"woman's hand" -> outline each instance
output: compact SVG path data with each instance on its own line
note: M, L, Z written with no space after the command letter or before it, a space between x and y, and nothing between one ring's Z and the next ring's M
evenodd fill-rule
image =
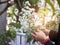
M50 30L46 29L43 31L46 35L48 35L49 37Z
M39 27L45 30L42 31L47 35L49 35L50 31L51 30L46 29L46 27L42 25L42 26Z
M40 31L31 31L31 34L34 39L41 42L45 40L47 37L43 31L39 30Z

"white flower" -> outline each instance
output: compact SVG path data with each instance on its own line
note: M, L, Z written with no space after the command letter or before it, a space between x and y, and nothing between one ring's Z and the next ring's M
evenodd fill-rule
M26 0L25 4L29 6L31 6L31 5L28 0L27 2Z
M17 10L19 9L15 9L15 11L14 11L16 15L17 15L19 11Z
M22 12L25 12L26 11L23 7L22 10Z
M24 7L27 9L30 9L29 6Z

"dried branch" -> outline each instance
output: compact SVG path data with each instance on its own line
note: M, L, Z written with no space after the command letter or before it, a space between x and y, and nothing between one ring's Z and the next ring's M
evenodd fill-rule
M23 0L14 0L14 2L15 2L17 7L19 10L20 12L21 10L21 9L23 6Z

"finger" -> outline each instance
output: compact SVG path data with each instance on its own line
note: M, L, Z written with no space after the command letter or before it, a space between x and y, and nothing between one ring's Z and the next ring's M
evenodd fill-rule
M30 32L36 35L36 31L32 31Z
M32 37L35 38L36 38L36 35L33 33L31 33Z
M41 29L45 29L47 28L43 25L41 25L40 27Z
M36 35L35 35L32 33L31 32L32 37L37 41L38 41L36 37Z

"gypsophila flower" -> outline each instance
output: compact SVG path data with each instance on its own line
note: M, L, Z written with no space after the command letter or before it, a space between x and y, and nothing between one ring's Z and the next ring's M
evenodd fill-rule
M26 1L25 3L25 7L26 5L30 6L32 5L28 2L30 1Z

